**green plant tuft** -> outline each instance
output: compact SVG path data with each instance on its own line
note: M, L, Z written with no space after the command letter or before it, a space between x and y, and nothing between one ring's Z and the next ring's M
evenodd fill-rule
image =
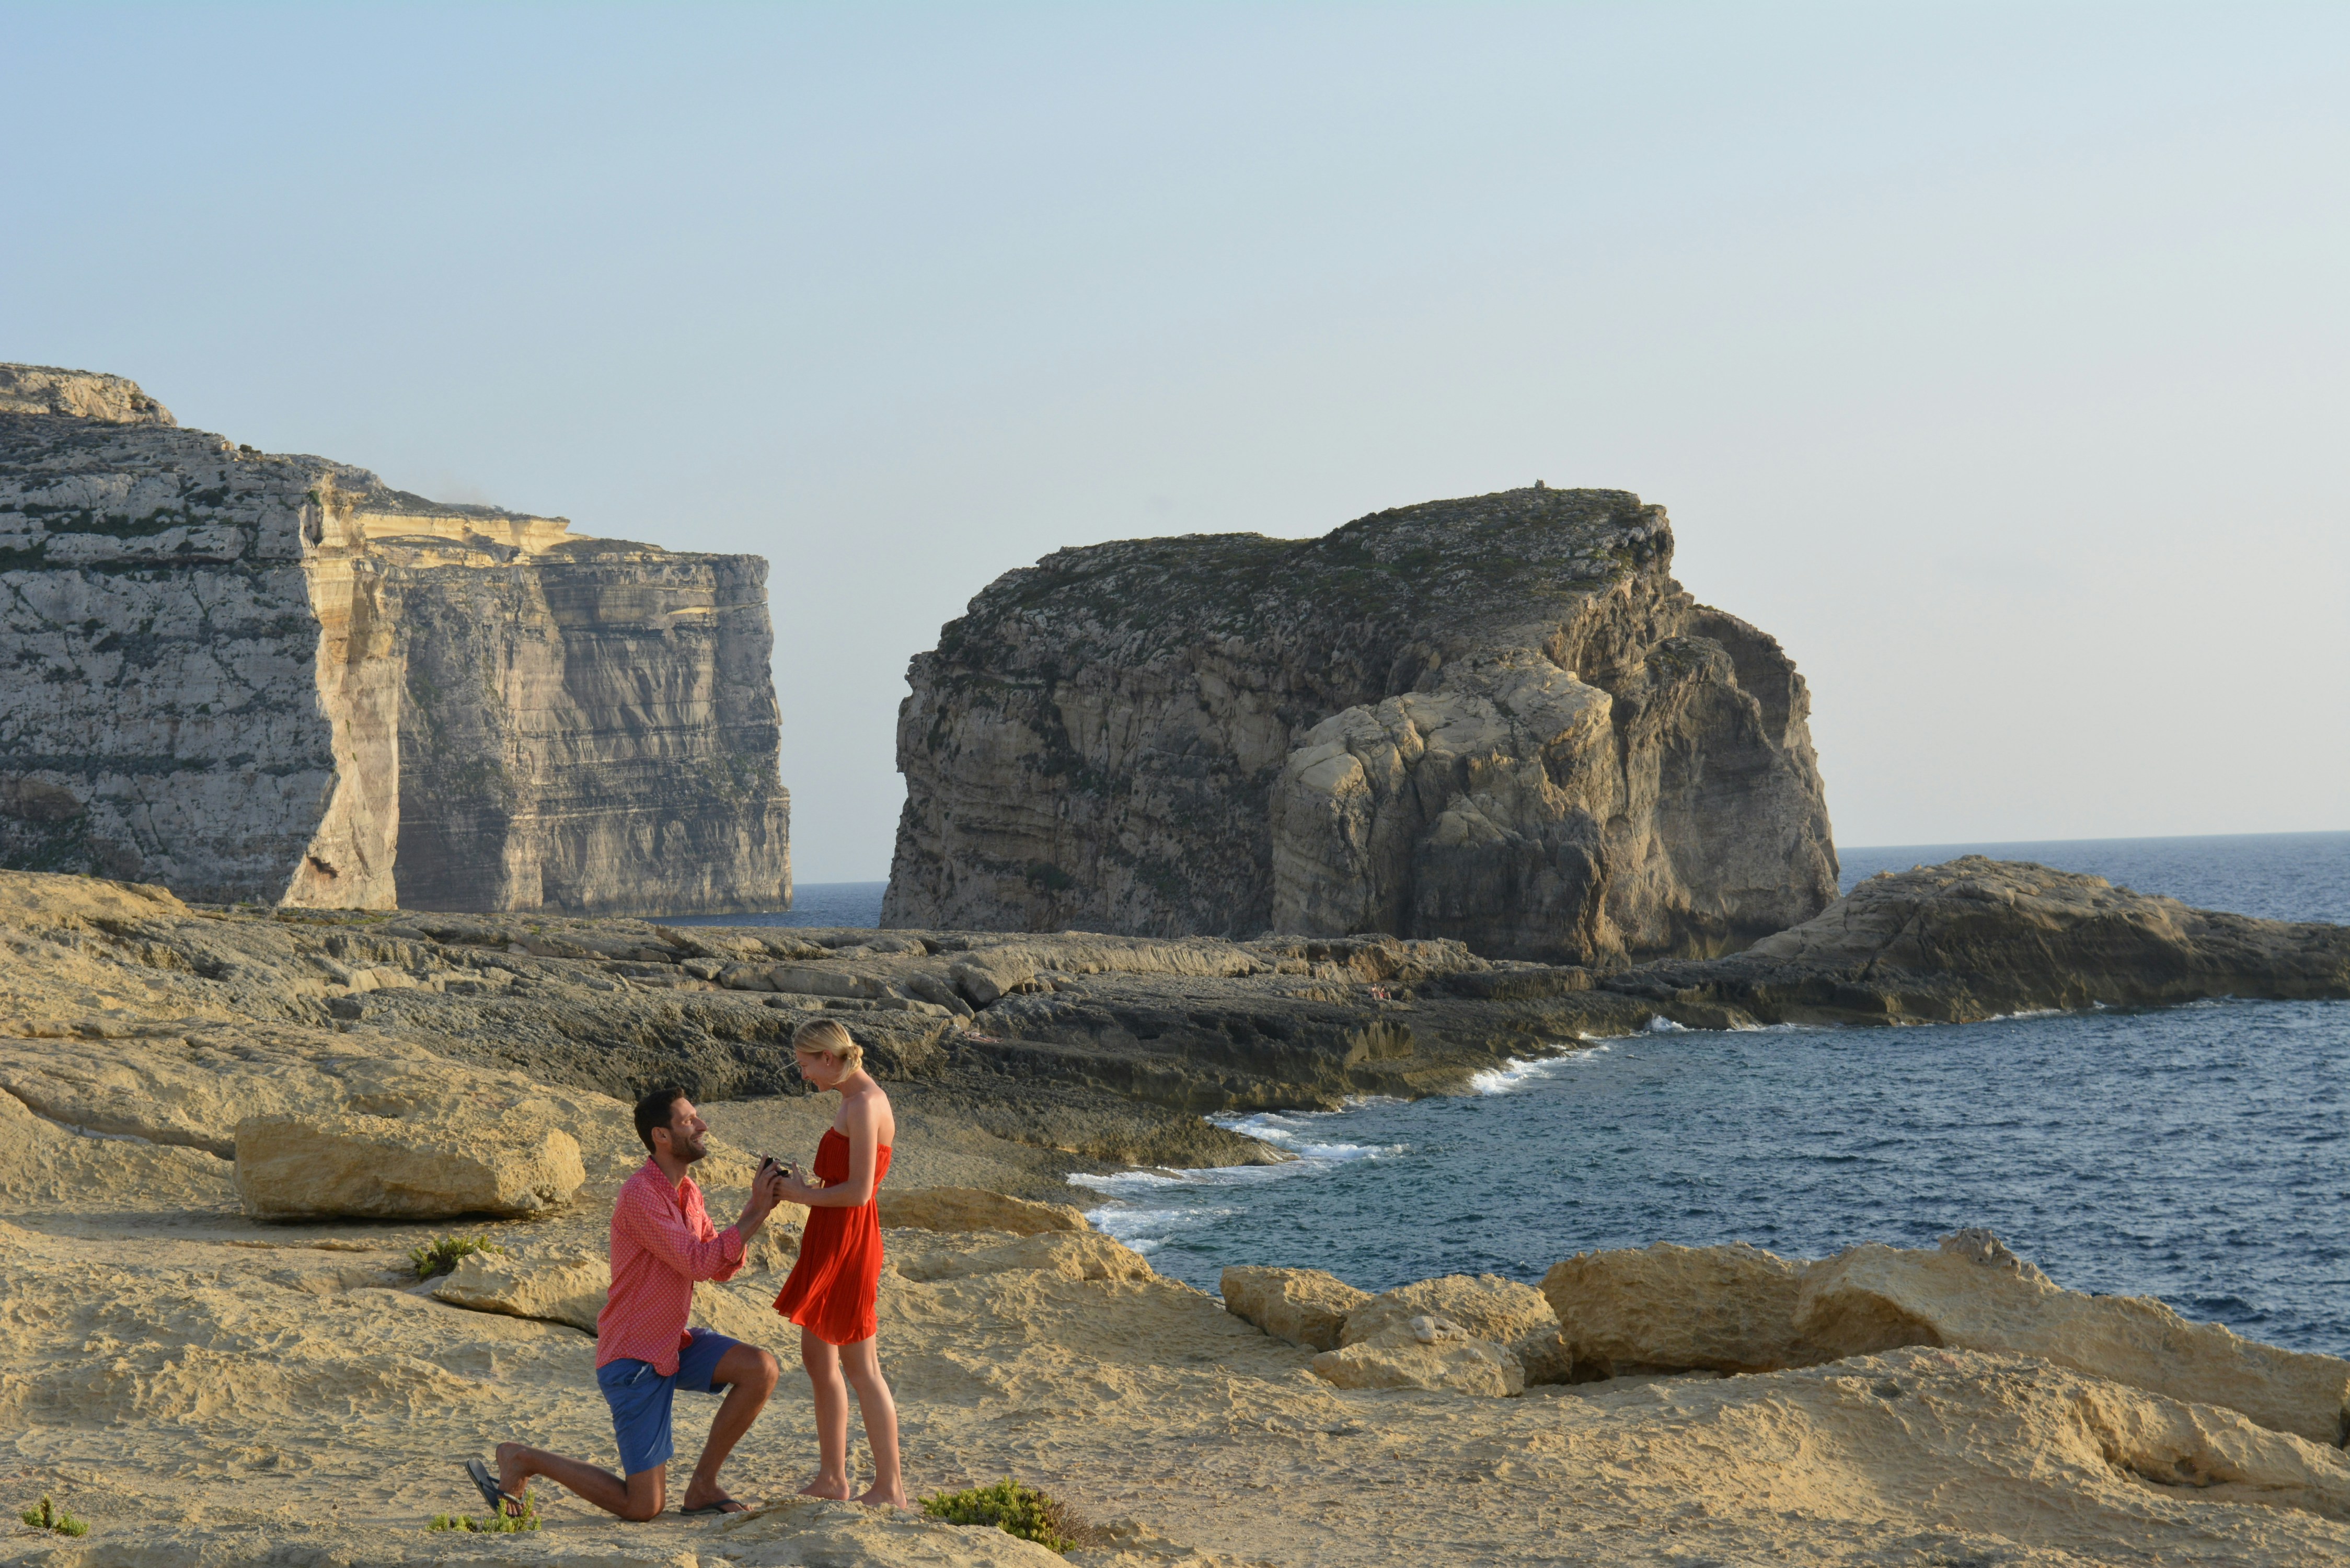
M47 1530L69 1537L81 1537L88 1532L88 1525L66 1511L55 1509L51 1497L45 1494L36 1507L21 1511L20 1517L24 1523L38 1529Z
M1006 1479L993 1485L926 1497L920 1505L926 1514L959 1525L993 1525L1007 1533L1064 1554L1097 1533L1061 1501L1035 1488Z
M448 1237L411 1249L410 1255L420 1281L454 1271L462 1258L472 1253L504 1253L506 1249L483 1237Z
M426 1528L432 1532L455 1532L486 1533L516 1533L537 1531L541 1526L541 1520L536 1510L535 1501L525 1497L523 1514L508 1515L503 1510L484 1519L458 1514L436 1514Z

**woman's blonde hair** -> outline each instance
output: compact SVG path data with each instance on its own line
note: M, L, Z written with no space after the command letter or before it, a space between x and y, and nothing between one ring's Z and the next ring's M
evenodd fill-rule
M792 1045L795 1052L806 1052L828 1056L842 1064L849 1074L862 1069L862 1049L840 1023L830 1019L817 1019L801 1025L793 1036Z

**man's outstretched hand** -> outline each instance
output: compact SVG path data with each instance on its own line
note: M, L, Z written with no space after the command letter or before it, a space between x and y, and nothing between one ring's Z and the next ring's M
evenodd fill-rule
M755 1236L775 1207L783 1200L785 1185L785 1168L771 1165L762 1167L752 1183L750 1193L736 1224L737 1232L746 1243Z

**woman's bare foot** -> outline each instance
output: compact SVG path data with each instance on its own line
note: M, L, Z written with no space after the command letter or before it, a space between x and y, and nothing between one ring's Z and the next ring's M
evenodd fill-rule
M852 1494L850 1484L845 1476L829 1477L820 1473L813 1481L799 1490L798 1495L835 1501L848 1501Z
M878 1480L875 1485L854 1500L861 1504L910 1511L913 1509L908 1499L901 1484L886 1490Z

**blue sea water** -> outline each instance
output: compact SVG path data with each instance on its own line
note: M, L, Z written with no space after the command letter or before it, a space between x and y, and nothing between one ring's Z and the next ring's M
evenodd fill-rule
M879 926L886 881L818 884L800 884L795 887L792 909L774 913L662 918L661 923L673 926L700 926L874 929Z
M2183 1313L2285 1346L2350 1355L2350 1003L2220 1001L2169 1010L2038 1015L1960 1026L1645 1033L1489 1075L1474 1096L1221 1119L1298 1152L1293 1165L1080 1178L1108 1198L1095 1222L1147 1252L1159 1271L1214 1291L1221 1268L1235 1262L1318 1267L1373 1291L1441 1273L1490 1272L1533 1282L1557 1260L1585 1249L1744 1240L1789 1256L1816 1257L1868 1240L1917 1247L1963 1225L1986 1225L2068 1287L2159 1296ZM2139 890L2272 918L2350 921L2350 833L1844 850L1846 879L1977 851L2099 874Z
M2168 1011L2053 1015L1925 1029L1780 1029L1723 1034L1669 1030L1596 1044L1576 1055L1494 1073L1477 1096L1223 1120L1300 1153L1295 1165L1088 1178L1110 1199L1095 1220L1149 1253L1159 1270L1213 1291L1223 1265L1243 1262L1323 1267L1371 1290L1445 1272L1492 1272L1533 1282L1562 1256L1590 1248L1745 1240L1791 1256L1818 1256L1865 1240L1920 1246L1960 1225L1985 1224L2074 1289L2159 1295L2179 1310L2279 1345L2350 1354L2350 1002L2214 1002ZM2205 906L2272 918L2350 922L2350 833L1842 848L1843 883L1972 852L2039 862ZM885 883L802 884L787 914L699 918L672 923L875 927Z
M1866 876L1980 852L1996 858L2034 860L2064 869L2099 875L2127 886L2143 877L2142 891L2171 893L2192 903L2271 918L2350 922L2350 833L2308 834L1840 848L1844 891ZM887 881L797 884L792 909L776 913L666 918L662 923L676 925L732 925L878 929Z

